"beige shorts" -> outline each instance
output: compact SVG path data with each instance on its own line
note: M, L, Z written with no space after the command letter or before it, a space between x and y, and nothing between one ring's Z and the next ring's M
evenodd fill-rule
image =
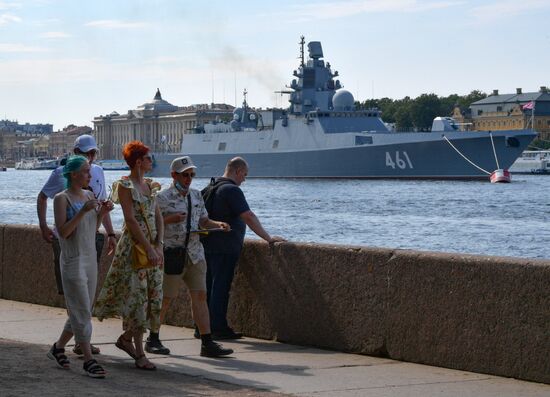
M188 255L187 257L182 274L178 275L172 275L164 274L163 283L163 296L172 299L177 297L182 280L189 291L206 291L206 273L207 269L205 260L198 261L195 265L190 259Z

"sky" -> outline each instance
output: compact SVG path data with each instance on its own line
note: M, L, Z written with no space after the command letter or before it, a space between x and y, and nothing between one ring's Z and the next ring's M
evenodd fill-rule
M299 37L304 35L306 41L321 41L325 58L339 74L340 83L359 100L386 97L397 99L431 93L443 96L454 94L464 95L476 89L489 93L496 89L501 93L513 93L518 86L525 92L537 91L542 86L550 86L550 0L352 0L250 1L100 0L88 1L66 0L0 0L0 118L32 123L51 123L56 131L70 124L93 126L92 118L116 111L121 114L151 100L159 87L164 99L177 106L215 102L242 103L242 90L247 88L249 105L256 107L288 106L288 96L275 94L293 79L292 73L299 65Z

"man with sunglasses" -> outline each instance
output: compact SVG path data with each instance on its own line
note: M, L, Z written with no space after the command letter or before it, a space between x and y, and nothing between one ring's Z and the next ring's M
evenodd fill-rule
M200 191L190 187L195 174L196 167L188 155L174 159L171 165L171 176L174 182L157 195L157 202L162 213L165 227L164 232L164 238L165 252L170 249L180 249L181 255L174 258L175 264L178 268L168 271L172 264L166 262L164 267L165 271L163 282L163 300L160 318L162 323L172 300L177 297L182 280L187 287L192 307L192 315L200 333L201 345L201 356L214 357L226 356L233 353L233 349L226 349L211 339L210 322L206 296L206 264L204 252L198 233L189 233L200 229L222 229L229 232L230 228L226 222L219 222L209 219ZM159 330L151 330L145 346L147 352L155 354L169 354L170 350L162 345L159 336ZM169 259L165 254L165 261ZM184 253L181 247L186 249Z
M48 243L52 244L54 260L54 268L58 293L63 296L63 288L61 279L60 264L59 260L60 256L60 249L58 240L54 231L48 226L46 218L48 197L53 199L55 195L65 189L65 179L63 176L63 165L53 170L49 178L38 195L37 200L37 212L41 231L43 239ZM99 200L106 200L107 198L104 173L102 167L93 164L98 152L96 142L93 136L84 134L77 137L74 144L74 154L83 156L87 158L90 164L90 170L91 178L89 186L95 197ZM116 239L110 216L106 214L103 219L103 224L108 235L108 250L110 254L116 246ZM97 260L98 267L104 243L104 236L100 233L96 233L96 240ZM82 351L78 343L73 350L76 354L82 355ZM100 352L98 347L92 346L92 353L97 354Z

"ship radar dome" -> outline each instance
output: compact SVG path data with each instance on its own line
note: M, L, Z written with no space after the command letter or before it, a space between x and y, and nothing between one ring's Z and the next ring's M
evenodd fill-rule
M235 108L233 114L233 119L239 121L241 120L243 112L243 109L241 108Z
M339 89L334 95L332 99L333 106L334 110L347 111L354 110L354 98L352 94L348 91L343 89Z

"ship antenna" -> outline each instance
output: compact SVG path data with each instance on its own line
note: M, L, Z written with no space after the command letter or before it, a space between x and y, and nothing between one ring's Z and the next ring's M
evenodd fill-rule
M243 106L245 110L247 107L247 103L246 99L247 93L246 87L243 92Z
M301 36L300 45L300 54L301 64L300 66L304 67L304 51L305 37L303 36Z

